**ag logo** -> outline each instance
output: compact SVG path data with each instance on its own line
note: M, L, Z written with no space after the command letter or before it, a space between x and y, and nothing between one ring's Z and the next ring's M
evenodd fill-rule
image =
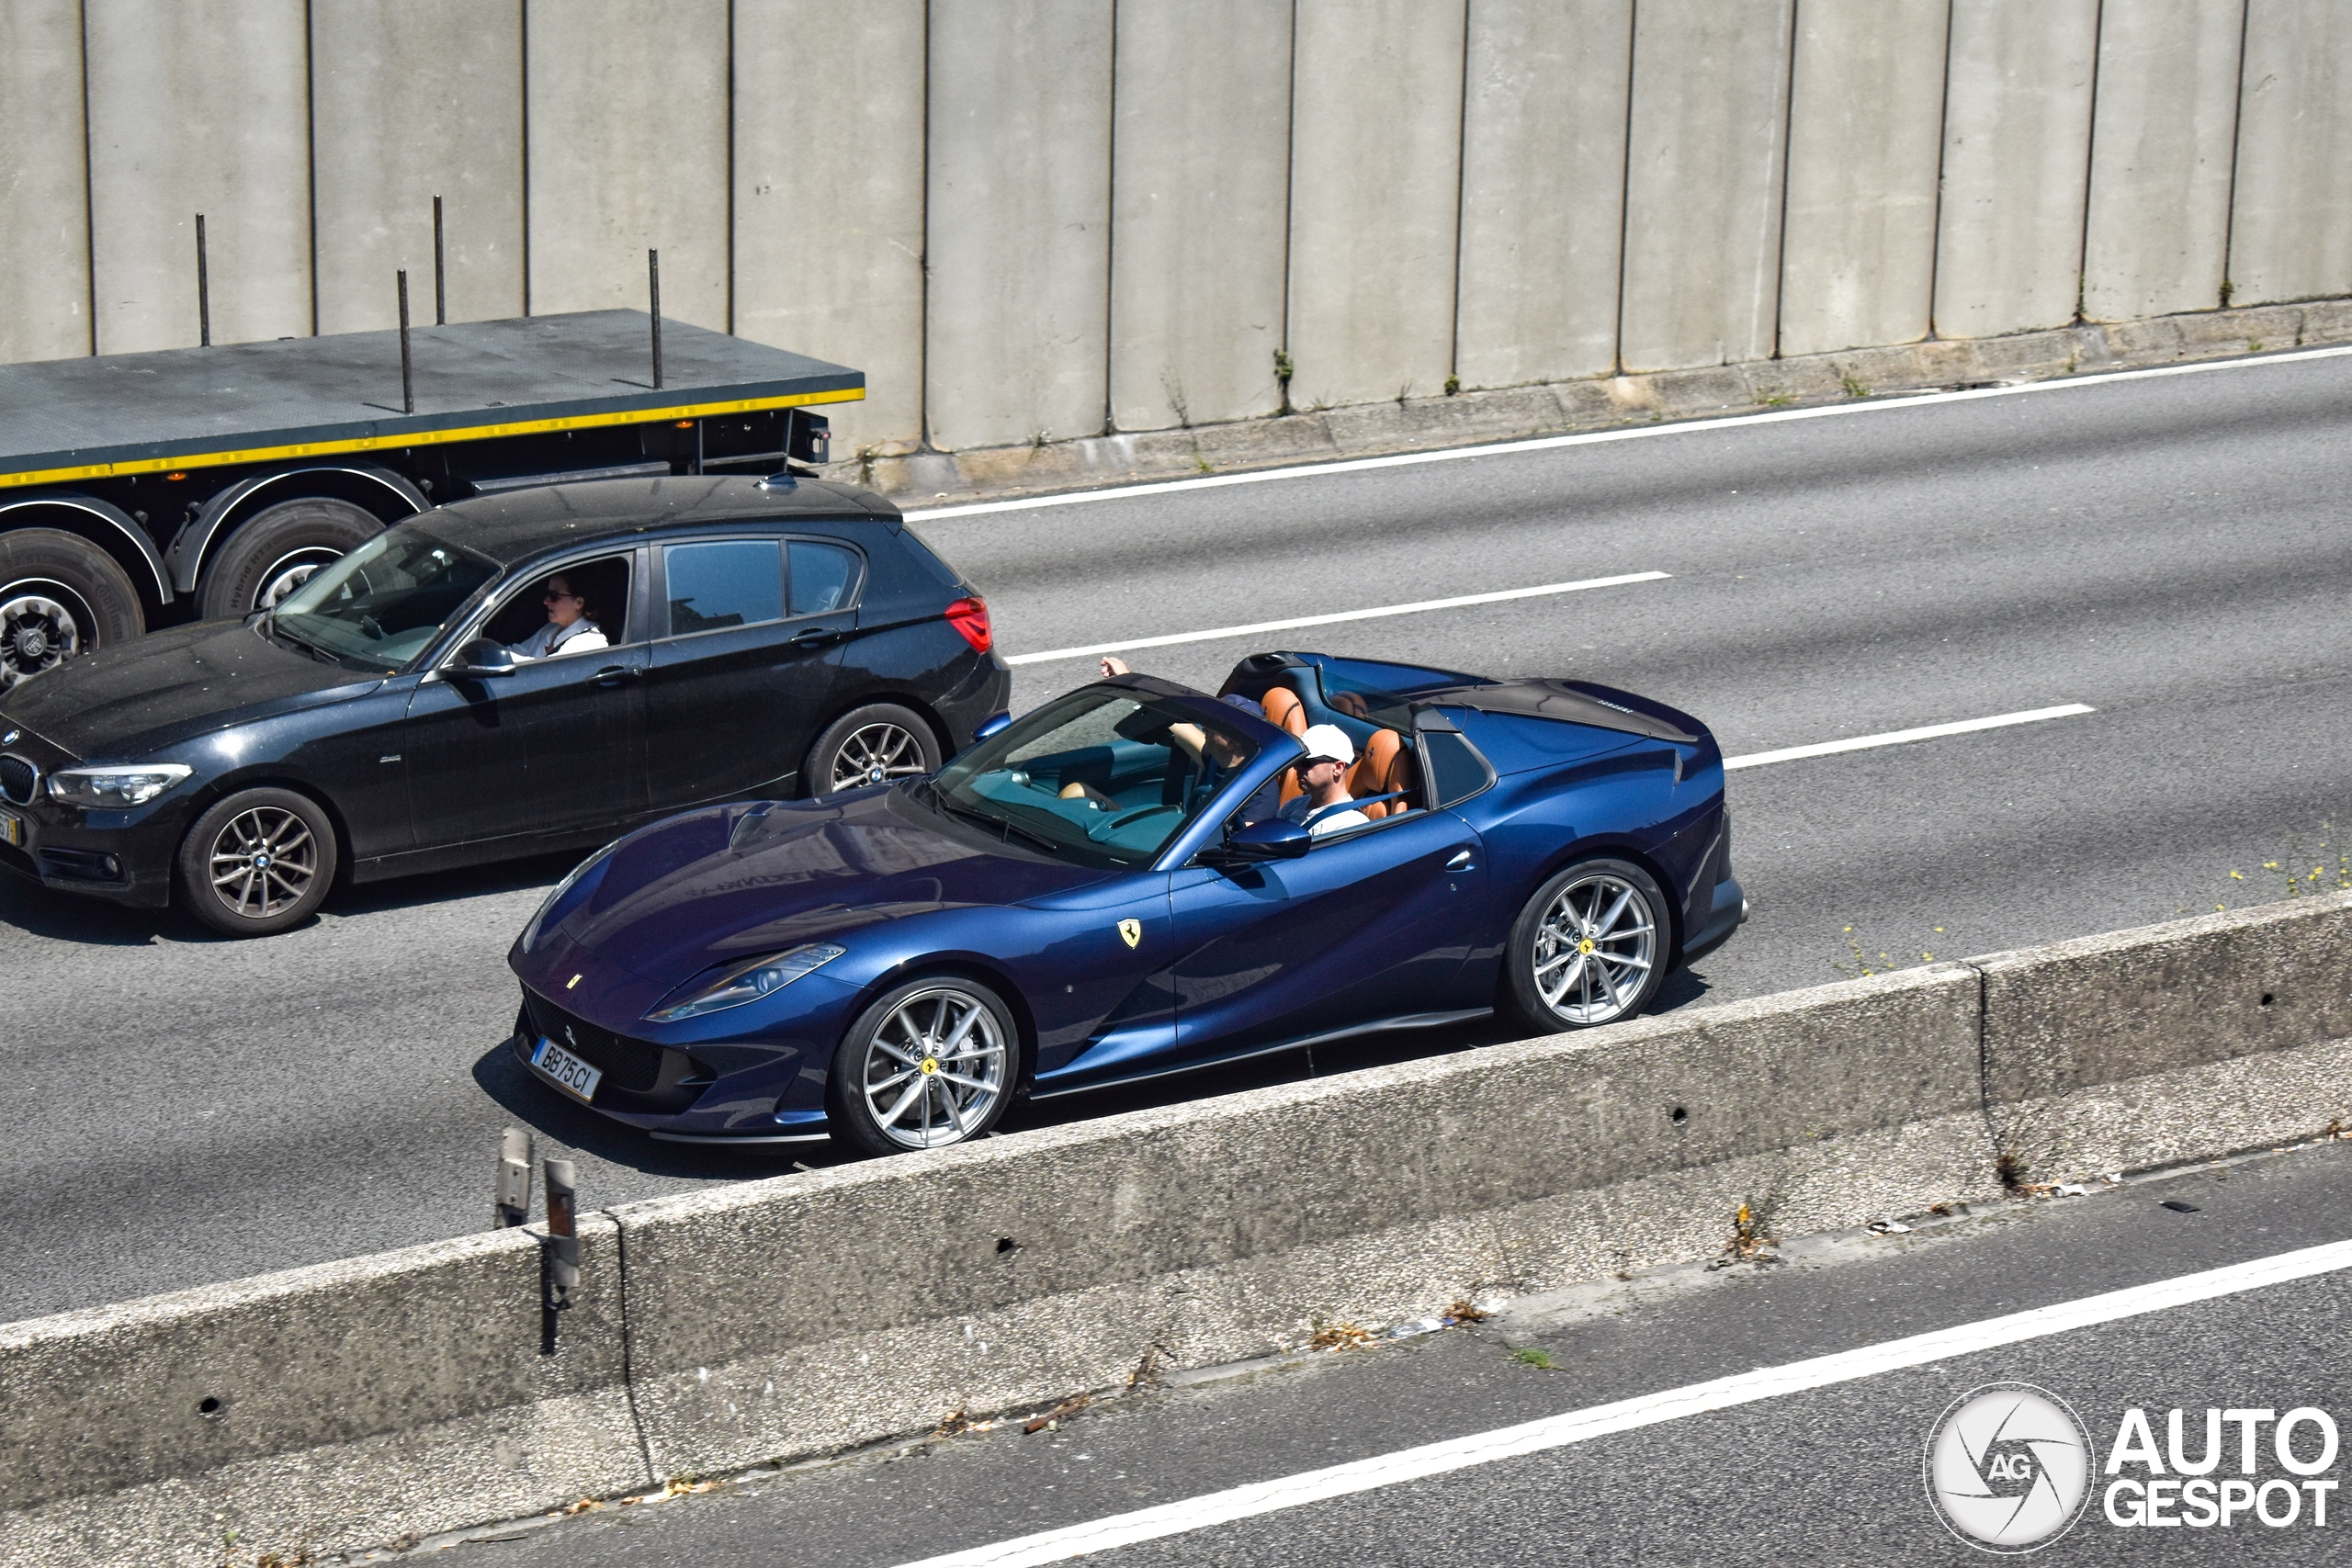
M2087 1497L2090 1460L2087 1435L2072 1410L2055 1396L2033 1385L2004 1382L1964 1393L1943 1413L1931 1429L1924 1459L1926 1492L1939 1518L1963 1542L1997 1554L2019 1554L2035 1551L2065 1532L2078 1519Z
M1138 946L1142 932L1141 921L1135 919L1123 919L1117 922L1117 931L1124 942L1131 950Z

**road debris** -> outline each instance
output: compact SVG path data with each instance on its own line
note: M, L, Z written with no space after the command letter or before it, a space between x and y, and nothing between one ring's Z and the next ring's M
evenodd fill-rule
M1308 1349L1337 1351L1345 1349L1369 1348L1374 1342L1371 1332L1352 1322L1317 1323L1308 1345Z
M1883 1235L1910 1234L1914 1228L1897 1220L1887 1219L1871 1223L1868 1227L1871 1232Z
M1072 1395L1046 1413L1035 1416L1023 1425L1023 1433L1034 1434L1039 1431L1057 1427L1061 1420L1073 1416L1092 1403L1093 1395L1086 1391Z

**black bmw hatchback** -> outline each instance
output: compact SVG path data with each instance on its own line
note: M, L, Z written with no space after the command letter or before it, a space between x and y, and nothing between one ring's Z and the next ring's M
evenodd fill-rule
M406 521L322 569L267 613L172 629L88 655L13 689L0 708L0 863L51 887L158 908L173 900L225 933L266 935L308 918L340 876L360 881L599 843L643 821L707 802L840 790L934 770L1004 711L1011 685L981 598L875 494L817 480L696 476L578 483L462 501Z

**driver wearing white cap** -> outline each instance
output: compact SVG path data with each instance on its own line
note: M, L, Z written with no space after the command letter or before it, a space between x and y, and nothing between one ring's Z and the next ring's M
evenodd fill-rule
M1352 798L1345 785L1346 773L1357 756L1349 734L1335 725L1309 726L1300 739L1306 754L1294 763L1303 793L1284 805L1279 813L1283 819L1305 824L1314 837L1367 824L1371 820L1360 810L1347 808Z

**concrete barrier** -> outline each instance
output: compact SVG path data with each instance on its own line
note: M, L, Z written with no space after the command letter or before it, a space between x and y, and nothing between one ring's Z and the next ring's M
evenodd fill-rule
M2352 1120L2352 894L2334 894L1975 960L1983 974L1986 1112L1996 1142L2020 1180L2056 1181L2266 1145Z
M331 1552L553 1507L582 1495L640 1487L650 1480L628 1407L622 1340L617 1227L594 1215L582 1222L582 1284L579 1303L563 1314L556 1354L542 1355L538 1241L527 1231L498 1232L0 1327L0 1560L12 1564L120 1564L205 1568L263 1551Z
M815 1453L1123 1382L1145 1367L1194 1367L1303 1345L1326 1323L1390 1323L1474 1295L1514 1294L1726 1250L1743 1206L1767 1235L1833 1229L2032 1183L2271 1145L2352 1118L2352 894L2338 894L1532 1041L622 1207L583 1222L586 1299L564 1318L560 1353L540 1355L536 1240L511 1231L0 1328L0 1558L13 1564L214 1563L232 1531L239 1551L334 1551L509 1517L676 1475Z

